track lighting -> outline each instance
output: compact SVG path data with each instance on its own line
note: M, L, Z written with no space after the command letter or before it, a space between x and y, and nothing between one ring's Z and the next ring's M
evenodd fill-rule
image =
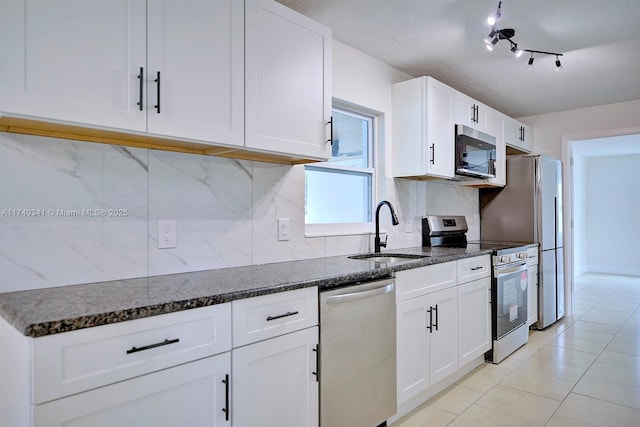
M490 16L487 19L487 23L488 21L489 25L494 25L501 16L501 0L498 5L498 6L497 10L495 14Z
M522 49L518 49L518 47L516 43L510 41L511 43L511 51L515 56L516 58L520 57L523 53L524 52Z
M561 70L563 68L559 59L559 55L556 55L556 59L555 63L556 67L556 70Z
M508 40L510 43L510 49L517 59L525 52L531 53L531 56L528 62L528 68L533 70L534 53L546 55L551 55L556 56L555 64L556 70L560 70L563 68L561 63L559 57L564 55L562 53L541 51L530 49L521 49L512 39L515 34L515 30L511 28L499 29L496 24L501 15L501 2L500 0L495 14L488 17L487 21L491 26L491 30L487 38L484 39L487 50L492 51L499 40Z

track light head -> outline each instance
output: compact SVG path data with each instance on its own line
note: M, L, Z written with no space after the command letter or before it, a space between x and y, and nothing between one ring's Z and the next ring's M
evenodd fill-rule
M498 5L498 6L497 10L495 14L488 17L487 20L488 24L493 26L493 24L494 26L499 18L500 20L501 14L501 0Z
M529 69L533 69L534 59L533 54L532 52L531 56L528 61L528 67Z
M556 70L561 70L563 68L558 55L556 55L556 62L555 60Z

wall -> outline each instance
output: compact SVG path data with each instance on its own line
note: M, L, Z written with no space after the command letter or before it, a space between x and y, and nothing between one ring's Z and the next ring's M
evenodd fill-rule
M81 142L5 133L0 134L0 292L94 282L362 252L372 250L372 235L356 235L304 237L304 167L289 166ZM372 109L384 118L377 155L379 174L377 198L389 200L396 206L402 225L392 228L387 214L383 216L381 227L389 232L389 249L420 245L420 216L427 214L466 214L470 225L469 239L479 238L478 190L444 182L417 182L385 177L385 166L390 155L391 115L391 84L410 77L337 41L333 45L334 97ZM177 223L177 249L157 249L157 219L175 219ZM277 220L280 216L291 219L291 241L277 242Z
M609 131L613 134L620 134L622 129L635 128L640 127L640 100L631 101L566 111L518 118L522 122L534 128L534 136L533 149L535 153L549 155L559 159L563 158L563 148L562 143L563 138L578 139L582 136L598 133L605 137Z
M640 252L637 247L640 236L640 200L637 196L640 179L640 153L635 155L600 157L588 157L585 161L585 197L586 214L584 220L586 271L597 272L636 275L640 276Z

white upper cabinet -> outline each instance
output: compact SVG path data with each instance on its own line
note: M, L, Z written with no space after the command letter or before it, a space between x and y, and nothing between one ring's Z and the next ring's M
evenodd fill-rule
M243 145L244 119L243 42L244 26L243 3L235 0L216 1L196 0L148 0L27 2L23 0L5 0L3 4L4 21L0 21L2 51L9 55L8 65L0 69L1 111L14 115L122 130L135 131L223 144Z
M490 108L462 93L454 90L453 119L455 124L468 126L486 133L488 133Z
M521 123L516 120L506 116L503 116L503 135L507 148L507 152L511 154L532 153L533 136L531 128Z
M330 132L331 98L331 31L326 27L271 0L246 0L245 64L246 94L246 146L264 151L289 153L319 159L331 158Z
M148 29L146 81L148 89L147 100L144 110L148 112L148 132L160 135L237 145L244 145L244 57L244 6L242 1L232 0L148 0Z
M29 2L25 0L3 0L0 16L0 89L0 112L137 131L146 131L146 112L137 105L146 95L144 87L141 98L139 77L141 68L146 71L146 4L145 0L79 1L65 0Z
M454 124L452 120L452 112L453 104L452 89L430 77L421 77L393 85L393 112L392 173L394 177L419 177L452 178L454 171Z

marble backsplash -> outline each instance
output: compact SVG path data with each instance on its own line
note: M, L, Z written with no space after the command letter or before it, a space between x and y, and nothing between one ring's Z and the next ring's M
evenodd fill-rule
M304 232L304 167L291 166L90 143L6 133L0 133L0 292L158 275L364 252L372 249L372 235L349 235L306 238ZM478 190L453 183L382 178L377 199L387 199L395 205L401 225L392 228L387 214L383 215L381 227L389 233L389 249L421 245L420 217L425 214L465 214L470 227L469 239L479 238ZM177 222L177 248L157 250L157 220L174 218ZM290 217L290 241L277 241L277 218Z

